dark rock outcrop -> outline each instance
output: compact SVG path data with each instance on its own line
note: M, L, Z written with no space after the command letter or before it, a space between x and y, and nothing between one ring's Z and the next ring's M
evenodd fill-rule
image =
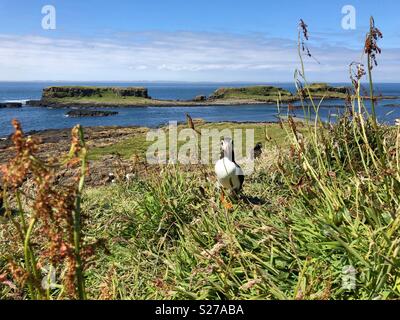
M79 109L81 110L72 110L66 113L66 116L71 117L105 117L109 116L116 115L119 113L115 111L109 111L89 110L85 110Z
M26 103L27 106L43 106L42 101L40 100L28 100Z
M196 96L193 100L193 101L198 102L203 102L207 100L207 97L204 95L200 95Z
M16 102L7 102L3 103L0 103L0 109L3 108L20 108L22 107L22 103Z

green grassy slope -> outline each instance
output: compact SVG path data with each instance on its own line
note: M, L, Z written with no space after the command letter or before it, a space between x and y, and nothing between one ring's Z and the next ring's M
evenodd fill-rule
M320 132L306 140L307 147L300 158L293 135L287 134L291 147L284 143L278 146L269 145L257 162L254 174L246 177L242 200L221 200L220 193L216 188L212 166L186 171L177 166L163 166L145 180L140 179L87 191L84 204L85 212L90 216L89 237L108 239L110 254L98 254L96 267L88 270L88 286L93 297L116 299L394 299L400 297L398 257L399 245L398 213L399 189L398 169L384 178L379 172L379 167L363 165L364 149L357 146L355 136L363 133L356 124L354 133L350 123L342 123L325 134ZM395 164L395 158L374 148L374 154L389 166ZM385 133L389 147L395 132L381 128ZM373 147L373 128L368 125L365 129ZM354 280L346 280L347 270L355 269ZM385 178L393 182L386 185Z

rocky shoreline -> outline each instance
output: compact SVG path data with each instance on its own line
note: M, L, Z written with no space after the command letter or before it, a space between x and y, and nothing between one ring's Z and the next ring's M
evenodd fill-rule
M6 102L4 103L0 103L0 109L11 108L21 108L23 104L19 102Z
M71 128L67 129L54 129L39 131L32 131L25 134L31 136L39 140L40 144L37 153L38 157L42 159L55 158L60 158L60 156L65 154L69 151L71 140ZM92 148L108 146L132 137L139 134L142 134L148 130L148 128L140 127L85 127L84 130L85 141L90 150ZM110 155L99 161L90 161L90 173L87 179L86 183L91 186L95 186L104 185L109 175L110 171L115 165L113 163L119 159L118 155ZM5 164L14 157L15 151L10 137L0 140L0 165ZM65 169L59 178L60 182L68 184L69 180L73 177L73 173L70 169Z
M116 115L119 113L116 111L107 111L91 110L87 110L77 109L79 110L74 110L68 111L65 115L68 117L76 118L85 117L106 117Z

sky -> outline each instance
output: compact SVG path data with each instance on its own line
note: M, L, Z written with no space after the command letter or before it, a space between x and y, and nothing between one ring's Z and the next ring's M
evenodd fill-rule
M307 76L310 81L347 82L349 63L362 60L362 50L370 15L374 16L376 24L385 36L379 43L383 52L378 58L379 65L373 72L377 82L400 82L400 4L399 0L334 0L326 1L304 0L137 0L0 0L0 81L66 80L82 81L187 81L226 82L230 81L263 82L292 82L295 70L300 66L297 51L298 24L300 17L308 24L310 36L309 47L316 60L305 58ZM355 26L350 29L343 28L342 21L347 14L342 12L343 7L351 5L355 10ZM42 12L42 7L52 5L55 10L55 29L43 29L42 21L49 22L47 14Z

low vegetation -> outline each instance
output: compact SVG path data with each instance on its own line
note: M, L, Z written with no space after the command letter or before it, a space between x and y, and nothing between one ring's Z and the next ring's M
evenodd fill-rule
M19 129L13 138L22 161L12 162L6 168L3 189L6 211L1 221L0 245L0 298L168 299L398 299L400 295L399 253L400 247L400 129L379 124L374 115L367 112L360 94L360 82L365 73L359 63L353 77L353 94L347 110L335 123L322 123L317 115L313 122L297 123L289 116L280 129L265 132L265 126L256 129L257 139L266 138L264 152L256 161L255 172L246 178L243 196L235 200L222 195L216 188L212 166L198 166L186 171L178 165L160 166L145 176L137 174L134 179L116 181L110 185L81 192L86 171L86 148L76 128L70 155L62 164L38 164L34 157L35 145L31 140L22 138ZM78 168L77 185L65 193L54 188L51 172L59 165L69 165ZM56 270L55 285L44 291L38 283L40 266L51 263ZM303 69L298 72L298 88L306 91L303 107L317 109ZM372 22L367 39L366 54L368 59L376 59L376 28ZM311 55L304 43L308 38L307 26L301 21L299 35L299 54L303 66L303 55ZM40 220L44 211L46 217L62 219L62 229L57 229L57 224L46 225L46 220ZM30 179L30 173L34 175L33 197L20 183ZM125 157L138 150L133 140ZM55 201L42 202L43 198L49 190ZM91 150L93 158L111 149ZM60 250L49 256L46 245ZM116 150L123 150L123 145L116 145ZM42 223L32 223L37 217Z
M334 87L329 85L325 83L312 83L314 84L310 84L307 88L314 98L327 98L346 99L347 96L348 98L349 92L348 88L344 87Z
M196 122L196 130L217 130L221 132L224 130L230 130L232 133L235 129L244 131L247 129L254 129L254 139L255 143L259 142L263 145L269 145L271 141L282 147L290 145L286 133L285 128L288 128L287 124L269 123L265 124L259 123L234 123L230 122L216 123L206 123L201 120ZM112 154L118 154L124 158L127 159L137 156L141 158L145 157L147 148L154 142L145 140L149 129L145 129L131 137L110 145L99 147L94 147L89 150L89 158L92 160L101 160L102 157ZM179 134L183 129L187 129L187 125L180 124L177 129ZM168 147L169 136L167 128L162 128L166 131L167 145L167 152L169 145ZM300 131L305 133L304 125L300 122L299 125ZM178 141L178 147L187 142L185 141ZM245 137L243 137L243 149L245 142ZM199 146L199 152L201 152L201 146Z
M109 104L111 106L118 105L122 106L127 105L152 105L157 103L157 100L153 100L148 98L136 97L127 96L129 97L118 96L114 96L116 95L110 93L100 96L88 96L76 97L48 98L44 100L47 105L57 104L64 105L68 106L76 104L89 105L93 106L100 105L105 105Z
M210 97L210 99L239 100L244 100L265 101L275 103L281 98L283 100L288 101L297 99L289 91L281 88L270 86L250 86L252 87L236 88L221 88L215 91Z

